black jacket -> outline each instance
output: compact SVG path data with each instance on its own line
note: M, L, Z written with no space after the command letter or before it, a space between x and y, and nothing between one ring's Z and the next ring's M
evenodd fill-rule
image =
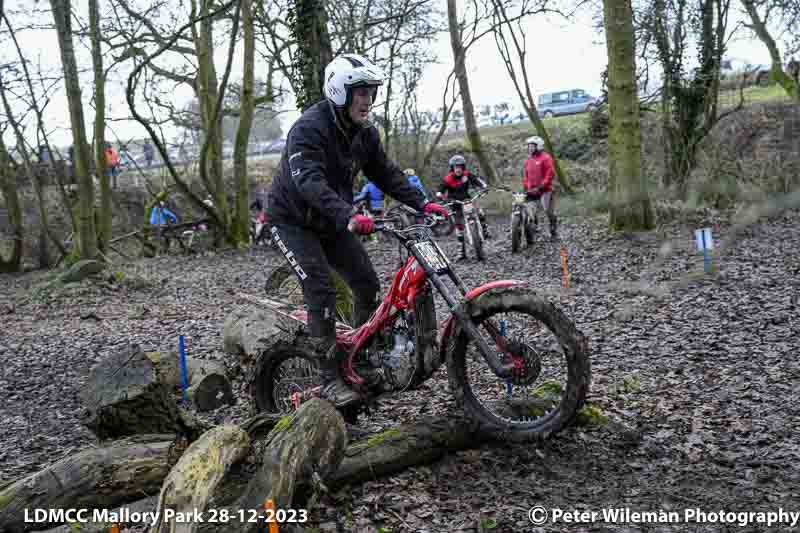
M289 131L277 174L273 180L268 199L268 210L271 222L295 225L326 233L345 231L353 212L353 187L355 178L360 170L384 192L403 203L421 211L426 202L421 193L409 183L399 167L388 159L383 149L377 129L371 125L364 127L355 126L347 134L339 122L332 106L326 99L310 108L297 120Z

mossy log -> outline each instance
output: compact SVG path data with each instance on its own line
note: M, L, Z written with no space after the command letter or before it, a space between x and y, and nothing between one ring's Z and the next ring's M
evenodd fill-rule
M215 409L226 404L231 405L235 403L231 385L223 365L215 361L186 357L187 373L187 395L198 411L206 411ZM154 364L159 381L163 382L173 390L182 388L182 379L179 354L175 352L146 352L145 354Z
M84 410L81 415L82 423L94 433L100 440L113 439L129 435L158 433L183 434L193 441L200 429L189 425L179 411L172 389L158 379L154 365L144 354L138 345L130 345L127 350L122 350L101 361L92 370L80 395Z
M434 462L446 454L478 446L481 441L476 426L465 419L453 418L451 419L430 419L417 424L403 425L368 437L350 444L345 452L345 457L339 468L329 479L330 488L374 479L378 477L402 471L410 467Z
M186 517L193 517L195 511L205 513L209 501L214 491L232 464L244 458L250 446L250 440L246 432L236 425L223 425L210 430L189 446L164 481L157 508L159 512L158 522L151 528L151 533L189 533L195 531L200 522Z
M347 437L344 420L329 401L313 399L301 405L291 418L283 418L269 434L261 467L250 481L238 501L237 507L247 513L253 510L264 513L266 500L272 500L275 509L292 509L295 492L300 486L313 487L325 482L339 467L344 455ZM241 531L256 532L261 527L257 522L241 523Z
M157 493L169 471L180 455L182 449L175 442L172 435L157 434L133 436L113 442L106 447L91 448L67 457L36 473L16 481L0 490L0 531L11 533L46 529L60 524L55 522L25 523L25 509L108 509Z

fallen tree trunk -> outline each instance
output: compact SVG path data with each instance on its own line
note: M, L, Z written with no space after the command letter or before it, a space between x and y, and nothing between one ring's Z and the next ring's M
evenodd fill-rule
M299 486L317 486L337 470L344 456L347 437L344 420L329 401L313 399L301 405L291 418L283 418L269 434L261 468L249 482L238 502L237 507L244 512L245 520L251 512L266 513L265 502L271 500L276 510L291 510L295 493ZM242 531L254 532L259 530L259 522L242 523Z
M122 350L102 361L91 371L86 384L80 395L84 410L81 416L82 423L94 433L100 440L113 439L129 435L160 433L183 434L193 441L203 428L191 427L180 414L172 389L158 379L154 366L137 345L132 345L126 350Z
M35 509L108 509L158 492L164 479L181 454L181 448L175 444L173 435L156 434L132 436L112 443L106 447L88 449L63 459L39 472L11 484L0 491L0 531L12 533L45 529L60 524L53 521L34 523L25 523L25 509L30 513Z
M227 425L217 427L205 433L187 449L165 479L159 498L158 507L158 520L151 529L151 533L189 533L195 531L200 522L193 518L195 512L199 512L204 519L217 519L206 512L208 503L215 489L232 464L242 459L250 447L250 440L246 432L236 425Z
M214 361L186 357L187 373L187 396L199 411L206 411L215 409L226 404L231 405L235 403L232 388L222 364ZM180 366L180 355L175 352L146 352L145 354L155 367L159 381L163 382L173 390L182 388L182 374Z
M349 445L345 453L345 457L337 471L330 478L328 483L331 488L374 479L378 477L402 471L412 466L434 462L448 453L476 447L482 442L474 425L465 419L454 418L445 420L433 419L417 424L399 426L373 435Z

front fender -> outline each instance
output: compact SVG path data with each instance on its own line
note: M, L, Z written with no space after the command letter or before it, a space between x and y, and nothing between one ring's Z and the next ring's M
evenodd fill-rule
M440 362L445 362L449 358L452 351L452 339L455 329L455 315L451 313L443 323L440 329L441 333L439 340L440 358ZM528 282L517 280L497 280L472 289L465 294L462 306L468 306L470 302L479 296L489 291L516 286L526 285Z

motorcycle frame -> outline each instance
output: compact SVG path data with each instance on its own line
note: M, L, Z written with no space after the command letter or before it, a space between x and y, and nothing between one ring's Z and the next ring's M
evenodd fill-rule
M469 290L459 275L455 272L449 259L431 236L426 224L415 224L403 230L395 230L383 224L389 219L377 219L376 230L392 232L410 254L394 275L392 284L377 308L366 322L356 329L337 322L337 347L348 354L342 364L342 377L351 387L362 388L364 381L355 370L355 358L377 332L393 324L402 312L413 308L417 296L425 291L430 283L438 292L449 306L450 314L441 327L441 339L446 340L451 335L456 321L476 344L483 357L498 377L508 379L520 366L520 362L514 360L505 364L490 347L471 320L462 304L489 290L525 284L517 280L497 280ZM429 242L435 247L444 266L438 270L426 260L415 246L421 242ZM488 321L483 324L501 351L509 355L499 329L492 322ZM305 323L307 315L302 309L290 314L291 318ZM442 278L443 274L450 279L461 295L456 297ZM302 393L303 399L316 395L320 388L315 387ZM423 239L407 236L414 234L423 234ZM298 395L295 402L301 401Z

